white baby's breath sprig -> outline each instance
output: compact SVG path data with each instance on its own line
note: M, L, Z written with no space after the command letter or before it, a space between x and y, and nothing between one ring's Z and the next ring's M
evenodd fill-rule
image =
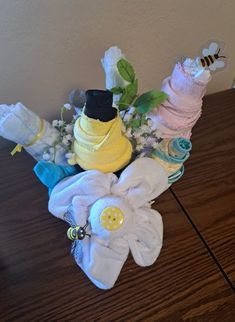
M64 117L64 113L70 110L74 107L70 103L66 103L61 107L60 112L60 118L61 119L57 120L56 119L52 121L52 126L58 130L59 132L59 136L50 149L45 149L44 153L43 154L43 160L53 162L55 162L55 157L57 152L62 148L68 153L70 153L73 140L73 132L74 124L78 116L76 112L78 112L76 110L70 122L65 121ZM68 159L71 157L69 157L64 156Z
M71 110L72 109L72 105L68 103L64 104L63 107L67 110Z

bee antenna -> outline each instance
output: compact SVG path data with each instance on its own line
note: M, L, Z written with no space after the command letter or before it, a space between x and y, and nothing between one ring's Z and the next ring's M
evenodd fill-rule
M85 229L86 229L89 223L88 224L88 220L87 223L82 227Z

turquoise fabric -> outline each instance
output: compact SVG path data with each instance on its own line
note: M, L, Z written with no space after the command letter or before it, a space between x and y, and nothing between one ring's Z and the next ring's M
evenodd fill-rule
M172 174L168 177L168 183L171 184L175 183L177 181L183 176L184 172L184 167L182 164L182 166L179 170Z
M66 177L74 175L78 173L79 171L73 166L63 166L55 164L50 162L44 161L39 161L33 169L36 175L39 179L49 190L49 194L56 184L60 181Z
M169 152L171 156L174 156L182 160L183 157L184 159L187 154L191 151L192 147L191 141L187 139L183 138L179 137L181 138L176 138L171 140L169 143Z
M191 141L183 138L175 138L170 141L169 145L169 149L168 153L166 153L159 148L153 152L153 155L161 159L162 160L172 164L180 164L184 162L188 159L190 155L189 151L191 150L192 146Z

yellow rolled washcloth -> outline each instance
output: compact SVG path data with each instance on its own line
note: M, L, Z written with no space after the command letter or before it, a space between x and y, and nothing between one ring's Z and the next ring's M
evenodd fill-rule
M127 165L131 158L132 152L132 146L129 140L124 135L122 132L122 122L119 116L107 122L102 122L102 121L87 117L84 113L77 120L74 127L74 134L75 140L73 146L74 157L68 161L70 165L79 164L83 169L87 170L94 169L99 170L105 173L110 172L115 172Z

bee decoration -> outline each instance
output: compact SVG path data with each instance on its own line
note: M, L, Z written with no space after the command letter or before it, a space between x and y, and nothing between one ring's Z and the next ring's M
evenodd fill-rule
M211 44L210 42L209 48L204 48L202 51L202 53L203 57L198 57L197 60L198 64L203 67L205 68L209 68L211 71L215 71L217 69L222 68L225 66L225 62L224 58L226 58L226 56L220 54L221 49L218 43L216 42L212 42Z
M76 223L71 212L68 210L69 211L64 214L63 219L71 226L67 231L67 236L72 242L71 253L74 257L78 265L82 260L83 255L81 241L87 236L91 237L91 235L86 233L86 229L88 226L88 221L83 227L76 224Z
M70 227L67 231L67 236L70 240L74 241L75 240L82 240L86 237L84 236L90 236L90 235L86 233L86 229L88 225L88 223L85 223L87 224L82 227L78 225L74 227Z

